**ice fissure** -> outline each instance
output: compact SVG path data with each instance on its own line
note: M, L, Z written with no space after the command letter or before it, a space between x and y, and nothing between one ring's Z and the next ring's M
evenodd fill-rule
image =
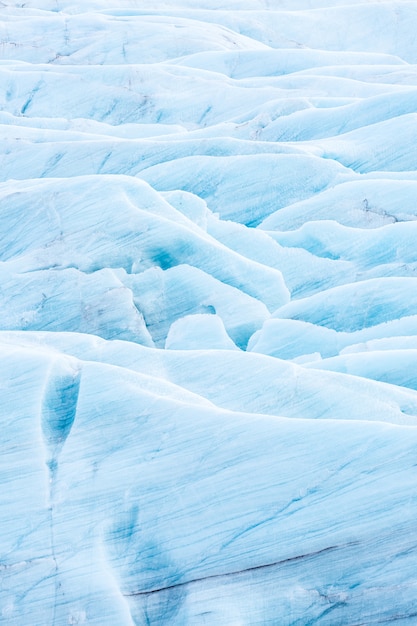
M211 580L231 576L235 576L253 571L262 570L275 567L289 563L305 559L309 559L326 552L338 549L340 546L331 546L313 553L300 555L288 558L278 562L255 566L243 570L221 574L208 576L203 578L191 580L186 582L180 583L159 589L155 589L143 591L133 591L123 594L127 597L132 597L157 593L190 585L196 583L200 583L206 580Z

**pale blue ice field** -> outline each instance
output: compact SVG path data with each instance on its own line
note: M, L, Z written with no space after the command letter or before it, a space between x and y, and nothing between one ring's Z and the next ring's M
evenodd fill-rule
M401 0L1 0L0 9L0 623L11 626L355 626L417 623L417 2Z

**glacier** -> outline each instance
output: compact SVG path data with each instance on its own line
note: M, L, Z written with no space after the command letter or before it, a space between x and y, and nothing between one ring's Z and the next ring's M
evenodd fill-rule
M417 279L417 166L417 102L416 3L406 0L138 0L1 0L0 5L0 387L1 448L0 463L0 622L8 626L265 626L366 626L389 623L417 625Z

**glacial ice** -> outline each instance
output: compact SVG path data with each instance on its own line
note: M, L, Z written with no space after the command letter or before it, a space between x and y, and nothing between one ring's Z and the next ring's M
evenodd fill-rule
M89 624L100 626L325 626L417 623L416 545L417 358L416 219L417 9L410 0L151 0L143 5L135 0L1 0L0 5L0 388L1 449L0 462L0 622L9 626Z

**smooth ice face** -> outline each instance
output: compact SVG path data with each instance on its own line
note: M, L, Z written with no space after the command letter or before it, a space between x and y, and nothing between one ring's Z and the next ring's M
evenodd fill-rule
M12 620L40 624L53 615L59 624L88 609L86 622L95 623L193 623L205 605L213 620L226 623L232 613L250 624L272 621L278 615L320 615L327 605L342 619L348 605L351 616L371 615L381 610L392 580L403 590L402 606L408 606L413 598L407 575L414 560L412 537L416 507L409 504L398 519L398 508L407 500L414 483L414 428L360 421L288 419L228 411L178 392L176 387L119 367L77 360L35 345L18 348L18 338L3 350L2 369L12 369L18 375L9 395L25 386L25 401L37 410L38 420L23 412L22 403L12 410L1 469L9 494L27 494L20 504L21 521L17 527L10 522L10 509L4 509L7 532L1 542L14 557L5 570L6 590ZM259 608L264 584L269 591ZM245 602L238 598L244 589L249 590ZM26 447L16 451L16 438ZM325 601L315 589L333 598ZM338 566L338 580L330 573ZM395 561L387 563L386 550ZM38 391L44 375L43 394ZM28 491L28 473L33 491ZM383 553L378 547L383 539Z
M269 626L412 624L416 618L417 291L416 208L417 15L414 2L327 0L155 0L151 2L90 0L0 1L0 422L0 622L10 626L88 624L100 626Z
M225 349L234 350L238 348L233 342L228 334L220 317L216 315L202 314L195 314L182 317L175 321L170 328L165 343L165 348L186 350L195 349Z

